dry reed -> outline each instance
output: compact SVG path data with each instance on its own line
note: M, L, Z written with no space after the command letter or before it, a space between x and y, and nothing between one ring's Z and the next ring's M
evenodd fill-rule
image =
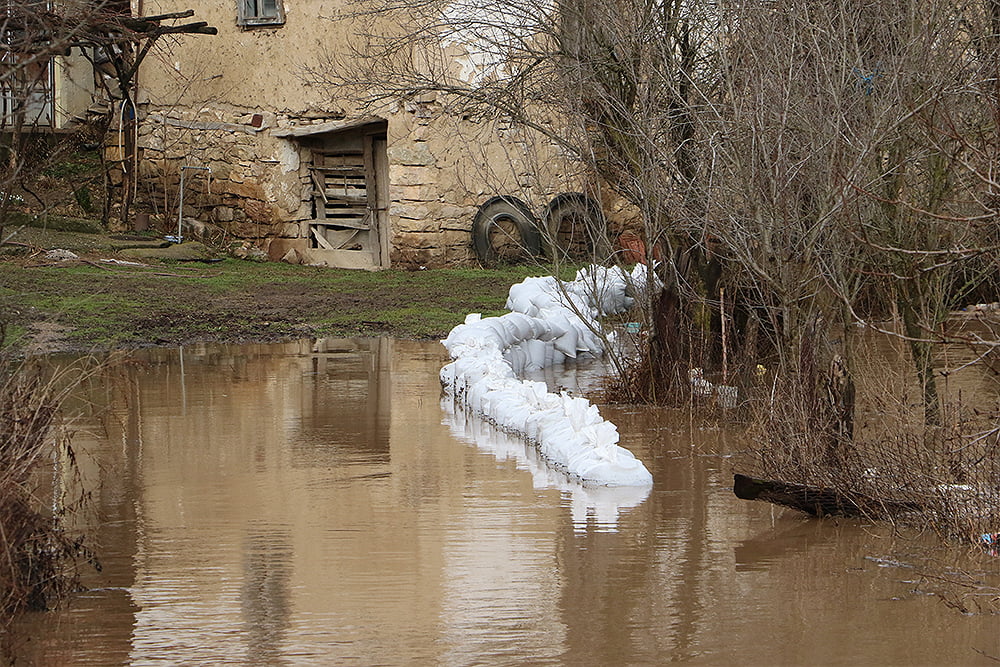
M62 419L60 407L67 395L90 370L79 365L52 371L40 360L17 359L0 350L0 631L7 628L17 613L27 610L41 610L50 608L78 586L78 566L83 559L97 565L80 536L67 531L63 525L67 513L75 509L46 484L46 472L54 466L76 469L75 455Z
M900 362L862 349L855 408L849 429L844 427L832 387L832 371L816 370L813 374L771 378L751 403L750 433L755 445L738 464L740 471L757 477L824 489L833 489L855 500L872 516L903 525L931 530L949 539L979 543L982 535L1000 532L1000 404L980 394L973 406L961 392L943 392L944 424L931 426L924 422L919 388L900 371ZM989 377L989 371L980 367L983 379Z

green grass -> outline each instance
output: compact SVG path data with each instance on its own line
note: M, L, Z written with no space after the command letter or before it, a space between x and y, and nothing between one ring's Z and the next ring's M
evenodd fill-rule
M10 228L15 228L23 226L67 232L90 234L97 234L103 231L103 226L99 220L55 215L37 215L19 212L8 212L2 222L3 226Z
M27 330L24 326L9 326L4 329L2 338L0 338L0 351L9 347L13 348L20 347L24 342Z
M88 151L78 150L64 155L45 168L42 172L46 176L63 179L72 178L91 177L102 172L100 157L95 151Z
M145 344L181 344L195 340L240 341L286 339L311 335L363 336L385 334L409 338L433 339L444 336L470 312L479 312L486 316L503 314L509 286L530 275L546 275L548 268L536 266L509 266L500 270L460 269L367 272L228 260L213 264L179 264L146 269L71 264L26 268L15 262L0 262L0 316L5 318L10 329L22 331L33 322L48 321L73 328L68 335L72 347L79 349L126 347Z

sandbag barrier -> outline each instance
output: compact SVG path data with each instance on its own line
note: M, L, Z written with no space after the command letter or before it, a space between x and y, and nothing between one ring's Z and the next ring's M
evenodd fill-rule
M630 275L619 267L592 266L579 271L574 281L564 283L553 277L528 278L511 287L506 305L511 312L499 317L482 318L479 314L471 314L442 341L453 360L439 371L442 385L455 400L490 423L533 444L548 464L584 484L608 486L651 486L653 476L630 451L618 445L619 437L616 425L600 417L599 410L586 399L565 393L549 393L545 383L518 379L517 375L584 355L597 356L604 354L603 342L596 332L599 316L628 310L634 303L629 291L645 289L647 267L639 263Z

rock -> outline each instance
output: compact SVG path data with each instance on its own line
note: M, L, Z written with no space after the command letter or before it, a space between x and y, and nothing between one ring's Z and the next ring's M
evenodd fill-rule
M225 206L216 206L213 211L216 222L230 222L234 220L234 211L231 207Z
M66 249L54 249L46 252L45 257L47 260L54 261L67 261L79 259L79 256L75 253Z
M244 241L233 246L231 250L231 254L238 259L244 259L249 261L264 262L268 261L267 253L249 241Z
M205 234L205 224L196 218L190 217L184 217L182 220L182 232L185 237L189 237L204 238Z
M111 250L118 252L133 249L149 249L166 248L171 245L170 241L165 239L145 239L129 238L123 235L122 238L111 243Z
M176 261L203 261L215 259L212 251L203 244L195 241L186 241L179 244L173 244L163 248L132 248L120 251L122 255L145 259L162 259Z
M406 144L393 146L388 149L388 155L390 162L394 163L401 166L431 166L436 164L436 159L424 142L414 142L411 144Z
M390 181L393 185L402 186L411 186L422 185L436 182L439 170L433 167L421 166L392 165L390 168Z

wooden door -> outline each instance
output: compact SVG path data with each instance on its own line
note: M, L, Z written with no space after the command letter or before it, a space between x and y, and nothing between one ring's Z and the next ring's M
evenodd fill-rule
M388 237L385 223L387 204L387 166L385 136L361 132L339 133L325 139L312 150L313 162L310 171L313 189L314 218L310 225L310 243L314 255L329 265L347 268L382 268L386 267Z

